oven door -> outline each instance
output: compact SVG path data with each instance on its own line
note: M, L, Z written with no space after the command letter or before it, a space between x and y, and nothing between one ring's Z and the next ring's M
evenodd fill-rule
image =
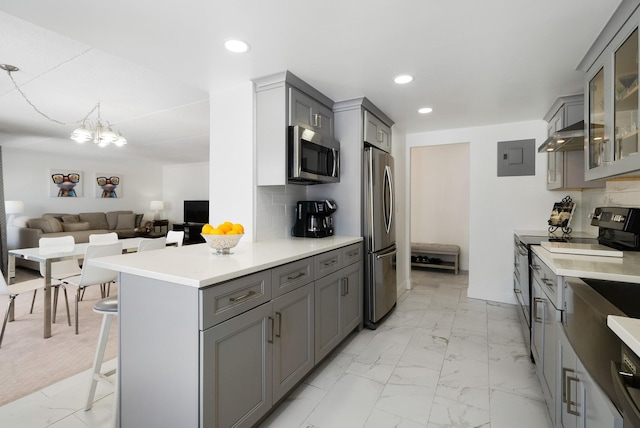
M640 410L638 407L640 404L640 376L627 372L620 363L611 360L611 374L615 393L621 406L620 408L623 415L623 428L640 428Z

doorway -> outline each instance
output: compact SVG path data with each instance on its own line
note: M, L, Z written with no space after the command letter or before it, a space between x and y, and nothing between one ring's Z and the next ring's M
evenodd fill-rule
M410 186L410 242L447 244L460 246L460 269L467 272L469 268L469 186L470 172L469 143L412 147L410 154L411 169Z

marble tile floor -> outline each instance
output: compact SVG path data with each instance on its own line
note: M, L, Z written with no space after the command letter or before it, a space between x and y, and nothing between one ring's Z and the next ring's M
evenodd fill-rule
M353 334L294 390L259 427L262 428L420 428L464 427L521 428L551 428L551 424L534 368L526 351L514 306L466 298L468 276L462 271L458 276L448 272L412 270L413 288L399 297L398 306L377 330L365 330ZM99 383L93 410L83 411L89 372L84 372L0 408L0 426L28 428L59 427L71 428L110 427L113 401L113 386Z

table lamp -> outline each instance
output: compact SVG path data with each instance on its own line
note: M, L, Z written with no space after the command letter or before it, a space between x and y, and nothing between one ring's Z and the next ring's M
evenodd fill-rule
M159 220L161 219L160 212L164 210L164 202L162 201L151 201L150 205L150 209L154 211L155 211L154 220Z

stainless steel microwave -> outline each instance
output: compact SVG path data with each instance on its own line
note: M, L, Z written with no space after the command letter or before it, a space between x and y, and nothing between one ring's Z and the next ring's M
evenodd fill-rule
M335 183L340 181L340 143L330 137L321 135L314 131L297 125L289 126L288 145L288 182L298 184L308 184Z

